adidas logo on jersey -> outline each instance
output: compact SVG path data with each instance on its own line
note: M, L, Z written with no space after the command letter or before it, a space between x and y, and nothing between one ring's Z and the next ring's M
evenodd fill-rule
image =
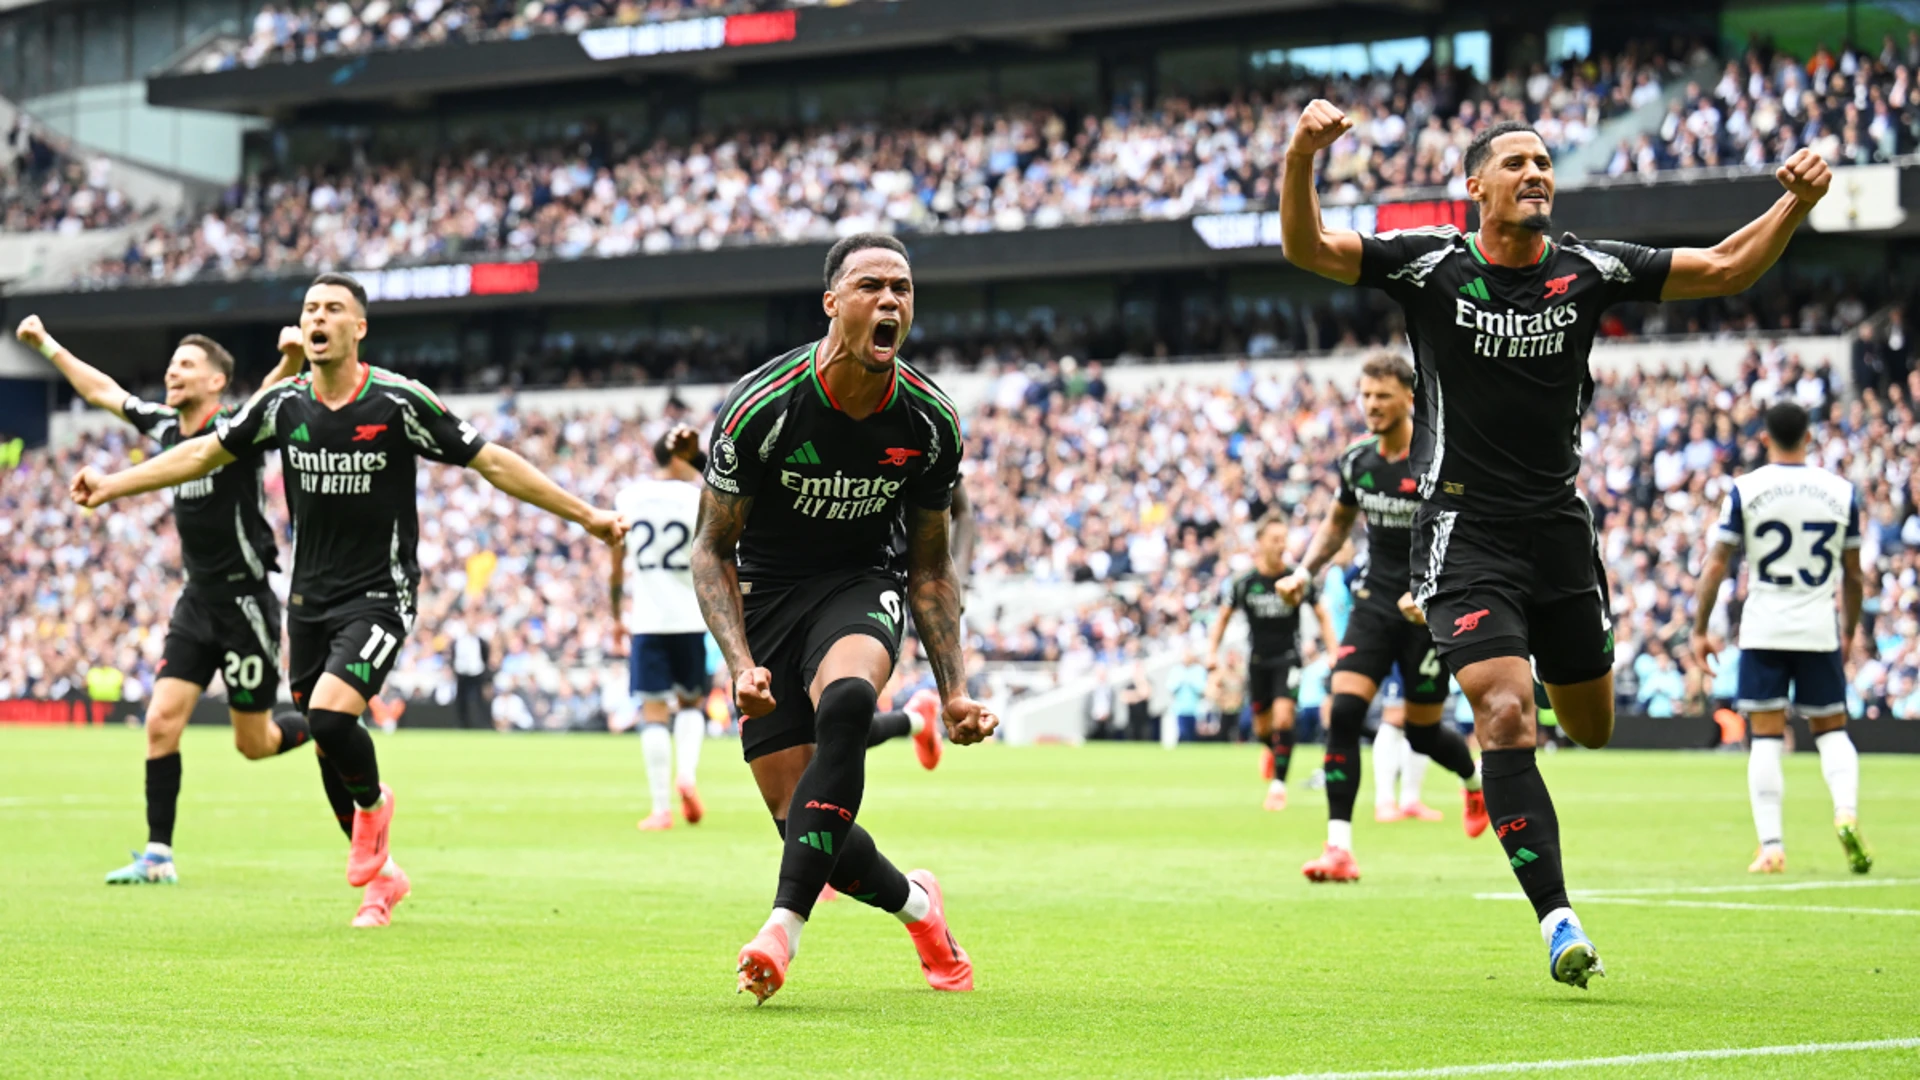
M1460 292L1483 301L1492 299L1483 278L1476 278L1459 288Z
M291 441L306 442L310 441L307 425L303 422L292 431L287 438Z
M817 465L822 462L809 439L784 459L787 464Z

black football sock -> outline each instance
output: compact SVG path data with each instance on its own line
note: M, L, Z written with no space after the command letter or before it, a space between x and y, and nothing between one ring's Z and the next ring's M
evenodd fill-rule
M338 824L350 841L352 836L353 815L355 808L351 795L323 752L317 752L316 757L322 776L325 794Z
M274 717L272 722L280 729L281 737L276 755L286 753L310 741L311 733L307 720L298 714L286 713Z
M1269 745L1273 755L1274 779L1282 783L1286 781L1290 767L1292 753L1295 743L1294 730L1290 727L1283 729L1276 727L1269 734Z
M868 735L866 745L872 747L895 738L902 738L911 734L911 718L903 711L882 712L875 716Z
M1360 742L1369 705L1369 700L1352 694L1341 693L1333 695L1328 713L1324 773L1330 820L1351 822L1362 775Z
M1488 813L1518 882L1541 919L1557 908L1570 907L1564 882L1557 819L1551 798L1536 765L1534 748L1485 751L1482 760L1482 777Z
M371 808L380 798L379 776L375 746L372 738L354 714L317 708L308 710L307 717L313 739L334 769L355 803L362 808Z
M1463 737L1450 725L1443 721L1430 725L1418 725L1409 721L1405 726L1404 731L1408 744L1414 752L1423 754L1464 780L1471 779L1475 767L1471 753Z
M877 695L872 685L861 678L842 678L823 689L816 711L815 754L797 783L788 806L787 832L774 907L790 910L804 919L809 916L822 887L827 884L847 843L863 794L867 734L875 713Z
M837 891L861 902L890 913L898 913L904 908L909 897L910 886L905 876L878 850L869 833L855 823L851 829L828 883ZM786 836L786 821L774 819L775 828L784 840Z
M145 770L146 817L149 828L148 842L171 846L182 776L182 758L178 751L161 757L147 759Z

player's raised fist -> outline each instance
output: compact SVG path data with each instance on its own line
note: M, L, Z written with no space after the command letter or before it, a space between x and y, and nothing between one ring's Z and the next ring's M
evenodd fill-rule
M30 348L39 349L47 338L46 330L38 315L28 315L19 324L16 331L17 339Z
M280 331L277 349L285 356L291 359L305 360L305 339L299 327L295 326L286 326Z
M736 676L734 685L735 703L747 718L756 718L770 713L777 705L770 688L770 671L763 667L753 667Z
M85 466L73 479L70 490L74 502L86 508L97 508L110 500L105 488L105 476L93 466Z
M1352 127L1352 123L1343 112L1324 99L1315 99L1309 103L1297 122L1290 140L1289 152L1311 154L1329 147Z
M1786 190L1802 203L1810 206L1818 202L1828 191L1832 178L1831 169L1820 155L1809 149L1804 148L1795 152L1776 171L1776 177Z
M947 702L943 714L949 741L958 745L968 745L978 743L991 736L998 726L999 719L987 706L963 694Z
M1307 578L1296 571L1276 582L1275 591L1288 604L1298 606L1304 597L1308 582Z

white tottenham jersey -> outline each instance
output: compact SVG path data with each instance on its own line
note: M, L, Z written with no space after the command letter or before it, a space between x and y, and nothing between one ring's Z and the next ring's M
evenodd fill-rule
M1861 547L1861 510L1854 484L1819 467L1770 464L1736 479L1725 501L1716 532L1716 539L1744 551L1749 563L1748 597L1742 613L1738 644L1741 649L1829 652L1840 648L1836 597L1842 581L1840 553Z
M692 581L690 559L700 493L700 485L672 480L652 479L637 481L618 492L614 507L631 525L625 539L625 627L630 634L704 633L706 629Z

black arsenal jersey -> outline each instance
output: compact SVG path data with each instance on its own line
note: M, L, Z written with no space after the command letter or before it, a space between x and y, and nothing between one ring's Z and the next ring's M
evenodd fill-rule
M267 572L278 569L276 541L265 513L261 463L256 460L225 465L204 476L173 487L173 510L188 580L196 586L253 588L265 584ZM184 431L176 409L131 395L122 407L127 421L167 450L191 438L213 432L233 414L231 406L221 405L199 431Z
M1357 600L1382 600L1393 606L1410 587L1410 552L1413 516L1420 502L1416 480L1410 465L1410 454L1390 459L1381 454L1377 435L1351 444L1339 457L1337 500L1343 505L1360 509L1367 517L1367 539Z
M1476 234L1464 234L1449 226L1392 232L1364 238L1360 284L1381 289L1403 307L1417 375L1411 467L1421 496L1439 508L1502 516L1525 515L1549 510L1575 498L1580 420L1592 397L1589 354L1602 313L1615 303L1658 300L1671 264L1671 251L1613 242L1546 241L1541 259L1530 267L1508 268L1490 265L1478 248Z
M705 482L716 490L755 499L736 552L742 583L788 584L833 570L876 569L903 575L901 522L908 505L934 511L949 509L964 448L956 408L931 381L904 361L896 361L893 383L878 410L858 422L837 408L815 368L816 343L784 354L738 381L724 400L710 438Z
M1299 651L1299 634L1302 608L1317 601L1319 587L1316 581L1308 583L1300 605L1289 604L1276 590L1276 583L1292 572L1289 568L1271 577L1253 569L1233 579L1228 587L1227 603L1234 609L1244 612L1248 620L1251 657L1255 660L1270 660L1297 656Z
M448 412L430 390L381 368L362 365L360 387L352 401L335 411L314 398L310 373L276 387L221 424L218 436L223 447L242 461L254 460L271 448L281 452L286 496L294 527L294 562L289 605L307 608L324 607L362 596L391 597L400 611L411 616L420 573L416 553L418 535L416 461L421 457L454 465L467 465L486 443L471 426Z

